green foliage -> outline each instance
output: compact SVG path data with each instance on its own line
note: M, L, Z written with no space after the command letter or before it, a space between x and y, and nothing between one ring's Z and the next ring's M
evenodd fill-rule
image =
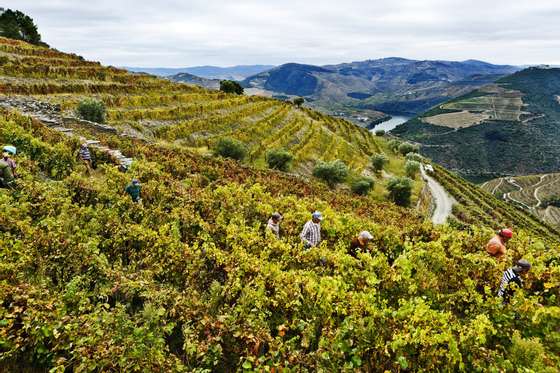
M416 145L406 142L399 144L398 149L399 153L403 155L403 156L413 152L417 153L419 149L420 148Z
M400 144L401 146L401 141L400 141L396 139L393 139L388 142L388 144L389 148L395 153L397 153L399 150Z
M475 371L554 370L560 364L558 300L560 296L558 235L529 215L503 204L461 179L436 167L435 177L468 204L466 210L475 220L473 224L434 227L415 211L379 201L379 196L361 196L279 172L251 168L230 160L197 155L183 146L212 146L214 139L229 136L250 145L251 158L261 160L268 149L289 148L305 168L313 160L338 156L354 169L366 167L369 155L381 152L378 139L348 123L310 110L266 99L227 95L106 68L71 55L0 38L0 47L19 58L18 63L2 67L5 75L18 78L3 83L4 93L44 95L67 110L74 109L83 98L93 96L107 104L109 123L142 125L143 119L165 124L152 143L95 133L103 145L120 149L135 160L129 173L123 174L102 158L97 171L87 177L75 162L78 143L20 115L0 112L0 142L18 145L19 191L0 190L0 366L6 371L101 372L320 371ZM512 263L490 259L482 248L494 231L486 226L513 220L517 234L508 244L509 258L529 257L533 266L524 287L506 306L495 296L502 272ZM298 235L311 210L324 212L321 246L303 252ZM354 258L347 254L348 242L361 230L372 232L371 253ZM283 212L281 240L268 240L263 228L272 211ZM122 193L132 174L143 181L143 205L135 204ZM511 342L518 330L523 341ZM98 80L100 70L105 73L106 82Z
M409 152L411 153L406 154L406 159L409 160L414 161L421 162L425 161L425 158L421 155L419 153L413 152Z
M379 172L383 169L386 164L388 164L389 160L386 155L385 155L381 153L377 153L379 154L374 154L371 158L371 164L374 171Z
M406 175L410 178L414 179L419 172L420 170L420 163L416 161L411 160L407 160L405 164L405 169Z
M555 195L551 195L543 199L541 199L541 205L539 205L543 208L545 208L549 206L560 207L560 195L554 194Z
M227 93L229 93L241 95L245 92L243 88L238 82L230 80L223 80L221 81L220 82L220 91Z
M0 14L0 36L25 41L31 43L31 44L42 45L41 38L36 26L30 17L19 11L14 11L10 9L7 9Z
M375 135L379 137L381 137L385 136L386 132L386 131L382 129L379 129L375 131Z
M239 141L229 138L223 138L218 141L214 147L213 151L215 155L240 161L246 157L247 151L245 145Z
M323 180L331 187L333 187L337 184L343 182L347 178L349 170L347 166L342 160L336 160L331 162L325 162L319 161L315 167L313 171L313 176Z
M546 351L537 337L526 339L522 338L519 332L516 332L512 338L512 343L509 352L509 359L515 368L520 371L526 369L535 372L554 372L552 368L547 369L544 359L546 355Z
M368 195L371 190L373 189L374 185L374 180L371 178L367 177L363 177L353 181L351 184L351 189L355 194L362 195Z
M276 169L282 171L287 171L289 170L294 157L291 153L285 150L281 149L274 149L266 152L266 159L268 166L272 169Z
M387 183L387 189L389 193L389 199L401 206L409 206L411 197L412 187L413 183L411 179L406 177L392 177Z
M80 101L76 110L77 113L80 118L94 122L101 123L105 123L106 111L105 105L103 102L93 99L87 99Z
M294 105L298 106L296 107L301 107L304 103L305 102L304 98L300 97L296 97L298 98L294 98L293 101Z

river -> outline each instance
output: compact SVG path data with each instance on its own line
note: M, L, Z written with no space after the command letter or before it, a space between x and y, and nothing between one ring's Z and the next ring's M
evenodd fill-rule
M384 130L387 132L392 130L399 125L409 120L412 117L394 115L391 119L380 123L376 125L375 126L371 131L374 132L377 130Z

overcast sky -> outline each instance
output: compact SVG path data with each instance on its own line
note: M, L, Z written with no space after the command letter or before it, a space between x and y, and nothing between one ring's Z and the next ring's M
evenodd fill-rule
M438 59L455 60L478 59L500 64L560 64L560 0L470 0L466 1L444 0L218 0L4 0L2 6L23 11L35 20L45 41L57 49L80 54L89 59L117 66L168 67L181 67L198 65L277 64L288 62L327 64L395 56L419 59Z

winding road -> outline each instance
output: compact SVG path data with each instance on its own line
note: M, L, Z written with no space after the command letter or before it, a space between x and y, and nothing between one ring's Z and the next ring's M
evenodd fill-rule
M444 224L449 216L452 212L452 207L455 201L437 181L431 177L427 175L425 171L424 166L421 166L421 173L424 180L426 181L434 200L435 208L433 212L432 219L433 224Z

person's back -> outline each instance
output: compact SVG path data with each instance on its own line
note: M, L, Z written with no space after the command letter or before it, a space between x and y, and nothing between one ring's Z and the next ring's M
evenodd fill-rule
M266 229L273 233L276 238L280 238L280 224L279 224L282 218L281 214L277 212L276 212L272 214L272 215L268 220Z
M140 200L141 186L139 182L135 180L129 184L125 189L125 192L131 197L134 202L138 202Z
M517 262L515 266L506 270L503 275L501 280L499 289L498 296L503 298L504 303L508 303L510 297L514 295L515 288L513 284L520 288L523 286L523 280L521 276L525 274L530 270L531 266L529 262L524 259L522 259Z
M490 239L486 246L486 249L487 253L494 257L498 258L503 256L506 252L506 248L504 244L502 243L501 238L497 235Z
M359 235L353 238L352 239L350 243L349 254L355 258L357 258L358 251L359 252L364 252L367 250L368 242L374 237L367 231L362 231Z
M0 185L3 187L11 187L13 186L14 178L10 164L5 161L2 159L0 159Z

